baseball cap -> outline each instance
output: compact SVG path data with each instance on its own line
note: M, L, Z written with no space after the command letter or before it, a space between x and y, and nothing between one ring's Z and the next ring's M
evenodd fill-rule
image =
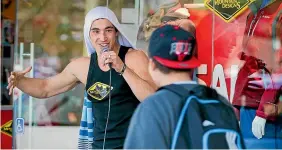
M173 69L192 69L197 67L201 65L200 61L194 56L193 57L194 52L194 48L196 43L196 40L192 33L189 32L183 29L178 26L167 25L163 25L165 26L160 27L153 32L149 42L149 55L162 65Z

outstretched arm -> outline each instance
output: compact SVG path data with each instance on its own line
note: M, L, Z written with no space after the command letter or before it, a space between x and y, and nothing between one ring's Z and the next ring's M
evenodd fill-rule
M49 78L44 79L30 78L23 76L27 73L33 68L29 67L23 71L17 72L12 72L10 78L9 76L8 82L9 94L11 94L14 87L18 88L29 95L38 98L45 98L53 96L62 93L71 89L79 82L78 78L74 75L73 70L74 68L75 70L75 63L76 61L69 63L68 65L62 72L56 75Z

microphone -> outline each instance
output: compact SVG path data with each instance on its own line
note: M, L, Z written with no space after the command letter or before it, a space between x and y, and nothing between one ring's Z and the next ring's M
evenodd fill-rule
M102 46L102 51L103 53L106 52L110 51L108 46L104 46L103 48ZM110 69L112 68L112 63L107 64L109 65Z
M108 64L110 69L109 72L109 86L110 88L108 96L109 97L108 110L106 123L104 132L103 149L104 150L105 148L106 139L107 135L107 131L109 120L111 108L111 96L112 80L112 63L110 63ZM103 46L102 49L102 53L110 51L109 47L107 46Z

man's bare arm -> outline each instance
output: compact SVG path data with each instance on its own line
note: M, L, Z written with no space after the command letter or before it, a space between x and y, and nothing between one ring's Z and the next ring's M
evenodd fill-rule
M24 76L23 72L12 72L11 76L9 78L9 83L8 88L9 86L10 90L15 87L17 87L25 93L37 98L45 98L53 96L67 91L73 88L79 81L79 80L75 75L73 72L78 64L78 61L76 60L67 65L67 67L60 73L56 75L46 79L40 79L24 77Z
M125 62L127 66L126 70L123 74L123 76L126 81L135 95L138 99L138 100L142 101L150 95L154 93L155 92L157 88L148 72L148 58L144 52L139 50L130 50L126 55Z

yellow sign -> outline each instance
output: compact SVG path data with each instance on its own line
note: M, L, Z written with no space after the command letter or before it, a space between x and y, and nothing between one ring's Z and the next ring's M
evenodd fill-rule
M205 2L205 6L209 8L212 11L226 22L229 22L235 18L240 14L247 8L249 4L250 4L255 0L206 0Z
M106 84L99 82L97 82L91 86L87 91L88 94L93 98L98 100L102 100L104 98L109 94L110 90L110 86ZM113 89L112 86L111 89Z
M1 132L7 135L12 137L12 120L9 121L5 123L5 124L1 126Z

